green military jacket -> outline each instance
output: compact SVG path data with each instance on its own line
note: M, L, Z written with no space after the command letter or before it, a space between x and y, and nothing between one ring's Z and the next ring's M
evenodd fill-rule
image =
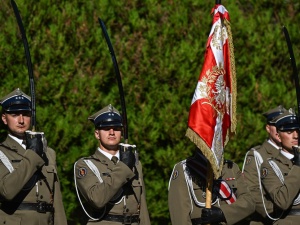
M293 165L292 161L287 158L283 155L279 154L276 158L267 160L263 162L261 166L262 182L263 186L273 202L274 202L275 208L274 210L277 211L276 217L277 216L281 218L272 224L279 225L298 225L300 222L300 198L299 194L300 186L300 167ZM272 162L278 166L270 166ZM282 176L282 178L279 177Z
M145 187L143 179L142 168L141 161L136 166L137 170L134 172L127 167L124 163L120 161L115 164L98 150L97 150L93 156L81 158L77 161L74 166L75 175L74 173L75 184L80 192L79 199L81 201L86 201L91 210L84 208L87 212L90 218L87 224L91 224L95 225L106 224L117 225L122 224L121 222L109 221L103 219L105 215L125 215L129 216L134 215L139 215L141 225L150 225L150 220L146 202L146 198ZM99 179L88 165L86 160L88 160L96 166L100 174L100 178ZM131 186L127 184L130 180L132 181ZM131 223L136 225L137 223Z
M253 216L250 224L252 225L256 224L256 225L260 224L262 225L273 221L267 217L266 209L269 215L269 216L275 219L272 214L273 210L273 204L260 186L261 181L260 180L260 165L258 161L257 157L255 157L254 150L260 155L262 161L266 161L266 159L273 157L277 157L280 153L279 149L275 147L266 139L263 144L259 146L253 148L247 152L244 162L243 169L248 187L256 203L256 212Z
M63 205L61 192L56 167L56 155L53 149L47 148L46 154L49 161L48 165L44 165L44 160L33 151L26 150L9 136L8 136L4 142L0 144L0 150L5 156L13 167L13 171L10 171L4 163L3 154L0 163L0 224L15 225L66 225L67 221ZM38 202L45 202L53 205L55 211L54 216L52 212L40 213L35 210L18 210L19 205L22 203L36 203ZM36 176L36 180L31 180ZM39 175L35 175L39 171Z
M184 166L186 162L185 160L175 165L169 182L168 203L172 225L192 225L192 219L201 217L202 208L205 207L205 184L199 183L199 181L196 177L192 177L193 183L192 183L194 191L198 204L192 195L187 183L187 180L184 172L184 168L188 170L188 168ZM213 193L213 201L212 205L221 207L227 222L227 224L233 224L245 218L254 212L254 203L245 183L243 177L237 164L230 162L231 165L225 162L222 172L221 178L226 181L237 196L238 201L235 202L229 205L220 196L216 197Z

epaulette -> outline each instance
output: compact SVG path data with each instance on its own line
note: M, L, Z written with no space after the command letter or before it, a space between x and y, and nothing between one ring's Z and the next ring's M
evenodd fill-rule
M77 158L77 162L81 160L85 160L92 159L92 157L90 156L86 156L82 157L78 159Z
M233 167L233 161L225 159L224 161L224 165L227 164L227 167L230 169L234 168Z
M257 146L251 148L251 149L255 149L256 150L260 149L261 145L257 145Z

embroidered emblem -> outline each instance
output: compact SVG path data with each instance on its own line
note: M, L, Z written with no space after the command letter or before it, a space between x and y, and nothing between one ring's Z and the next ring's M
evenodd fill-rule
M178 177L179 173L178 170L174 170L173 174L172 175L172 179L174 180Z
M212 117L217 117L217 121L223 121L225 114L229 114L230 110L229 105L230 107L230 97L228 96L227 83L226 84L227 79L223 79L226 74L225 68L224 70L221 65L217 65L212 68L212 70L208 69L205 74L201 78L198 83L196 88L200 98L205 100L201 104L209 104L214 110L216 114ZM215 127L214 140L212 148L214 149L214 152L218 161L222 158L223 150L222 140L223 136L221 122L217 122ZM221 48L221 45L216 46L216 42L213 48ZM214 38L213 42L218 40Z
M78 176L81 177L82 177L86 176L87 172L87 169L83 167L82 167L78 169Z
M246 165L247 165L251 162L252 158L251 157L247 157L246 161Z
M268 174L268 169L264 167L263 169L262 167L262 178L265 178Z

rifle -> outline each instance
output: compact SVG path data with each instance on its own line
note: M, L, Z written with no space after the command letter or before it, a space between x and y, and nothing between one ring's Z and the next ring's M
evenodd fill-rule
M36 115L35 96L35 89L33 72L30 54L28 43L25 30L23 25L21 17L17 6L14 0L11 0L11 4L16 18L17 20L18 26L21 33L23 43L24 47L27 64L28 71L29 75L29 79L31 94L31 109L32 107L31 121L32 131L35 131L36 121Z

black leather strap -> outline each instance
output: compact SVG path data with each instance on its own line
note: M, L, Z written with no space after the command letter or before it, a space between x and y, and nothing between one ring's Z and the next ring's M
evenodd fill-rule
M291 209L288 214L289 215L299 215L300 217L300 209Z
M41 213L48 212L54 212L53 204L49 204L44 202L41 202L37 203L21 203L19 207L18 206L18 210L33 210Z
M120 222L124 224L140 223L139 222L139 215L116 215L108 214L102 218L102 220L118 222Z
M195 219L191 219L193 225L201 225L201 219L199 218L193 218Z

